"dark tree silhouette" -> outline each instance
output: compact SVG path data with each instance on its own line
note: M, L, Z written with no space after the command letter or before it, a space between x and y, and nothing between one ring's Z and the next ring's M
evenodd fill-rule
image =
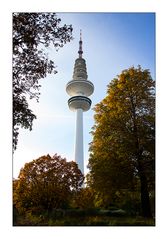
M45 48L49 46L54 46L57 52L57 50L72 39L72 25L66 25L60 26L61 19L57 17L56 13L13 13L13 148L15 151L18 141L19 127L31 130L32 128L33 121L36 117L35 115L29 107L27 98L39 100L39 90L40 86L39 83L39 79L46 77L47 74L56 73L54 62L50 60L45 52Z

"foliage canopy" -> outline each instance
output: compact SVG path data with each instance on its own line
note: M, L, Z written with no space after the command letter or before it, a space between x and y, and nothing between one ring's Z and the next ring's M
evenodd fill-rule
M69 204L72 194L80 189L83 183L84 178L76 163L72 161L73 162L67 162L66 159L63 159L59 156L55 155L51 158L49 154L48 156L43 156L29 163L26 163L24 167L20 171L18 179L14 181L14 205L18 210L23 211L32 208L40 208L50 210L55 208L66 208Z
M149 216L151 215L149 203L149 191L154 191L154 177L155 139L155 83L152 79L149 70L142 70L140 66L137 68L132 67L124 71L114 79L110 83L108 86L107 95L100 103L95 106L95 124L92 130L93 140L90 146L90 157L89 161L90 175L90 183L95 190L100 193L109 201L117 197L117 193L126 190L132 191L139 190L141 197L142 211L144 216Z
M45 48L52 46L57 50L72 39L72 25L66 25L60 26L61 19L57 17L56 13L13 13L13 148L15 151L18 141L19 127L22 127L26 129L32 130L33 120L37 118L29 107L27 99L35 99L38 101L40 93L39 92L40 86L39 79L45 78L47 74L56 73L54 62L48 58L48 56L45 51Z

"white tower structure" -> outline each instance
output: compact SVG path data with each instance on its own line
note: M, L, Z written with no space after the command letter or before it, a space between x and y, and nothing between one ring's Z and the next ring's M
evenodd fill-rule
M76 111L76 130L75 151L75 160L78 165L79 168L84 175L84 166L83 145L83 112L87 111L90 109L91 105L91 100L87 97L89 96L93 93L94 89L94 87L93 83L87 80L88 77L87 72L85 59L83 59L82 54L83 54L82 47L82 34L80 30L79 52L78 50L79 57L75 60L75 63L73 75L73 79L67 83L66 88L66 92L72 97L68 100L68 104L71 111Z

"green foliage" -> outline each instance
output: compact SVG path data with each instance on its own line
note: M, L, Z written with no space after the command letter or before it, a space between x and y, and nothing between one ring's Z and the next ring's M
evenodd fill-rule
M123 71L117 78L113 79L108 86L107 95L100 103L95 106L95 124L92 130L93 140L90 146L90 157L89 162L90 176L88 182L101 198L103 202L107 205L111 202L117 202L118 199L117 192L121 193L124 189L130 192L139 191L141 198L143 215L150 216L149 195L149 190L154 190L154 177L155 139L155 83L152 79L148 70L142 70L140 66L137 69L133 67Z
M94 191L90 188L86 187L87 188L82 188L74 194L73 199L71 205L73 208L86 209L90 209L95 207L94 203L95 195Z
M54 62L48 58L45 49L50 46L54 46L56 51L61 47L72 39L72 25L60 25L61 19L57 17L56 13L13 13L13 148L15 151L18 141L19 127L31 130L33 121L36 117L28 106L27 97L31 99L35 98L38 102L39 96L39 91L40 87L39 83L39 79L45 78L47 74L56 73L55 66Z
M14 180L13 194L13 198L14 206L19 212L19 213L23 214L28 211L35 213L45 210L49 211L55 208L67 208L71 200L72 194L78 191L83 183L84 178L81 172L78 168L76 162L67 162L59 156L55 155L51 158L48 154L47 156L43 156L29 163L26 163L24 167L20 171L19 178L16 180Z

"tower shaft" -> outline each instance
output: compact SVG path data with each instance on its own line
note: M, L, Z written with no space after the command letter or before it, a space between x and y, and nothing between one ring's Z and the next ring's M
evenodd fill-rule
M76 132L75 149L75 160L79 167L82 173L84 174L84 168L83 151L83 110L80 108L79 107L76 111Z

